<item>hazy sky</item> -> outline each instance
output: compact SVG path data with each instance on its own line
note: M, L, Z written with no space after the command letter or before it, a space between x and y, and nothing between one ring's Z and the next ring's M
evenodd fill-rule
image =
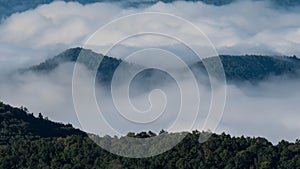
M56 2L46 5L41 5L36 9L14 14L2 23L0 26L1 61L17 63L22 62L26 63L35 61L40 62L42 58L49 57L68 47L83 45L85 41L88 37L102 26L112 20L122 16L139 12L160 12L173 14L188 20L201 29L208 36L220 54L272 54L299 55L300 51L298 47L300 40L299 18L300 16L299 10L296 9L288 11L281 9L274 9L266 2L254 2L243 1L219 7L204 4L200 2L195 3L189 2L177 2L166 4L160 2L151 6L138 8L123 8L117 5L108 3L99 3L84 5L74 2L67 3L63 2ZM126 28L121 28L107 32L106 37L102 37L103 45L110 45L105 43L108 39L112 39L125 33ZM192 39L193 33L185 29L185 24L175 30L186 33L186 36L191 36L190 41L196 44L201 43L198 39ZM142 29L141 25L143 18L132 20L129 29L136 30ZM137 40L133 43L130 43L131 47L135 47L149 45ZM168 29L168 24L162 25L155 25L158 30ZM164 45L161 41L158 45Z
M73 108L71 84L73 64L62 65L48 76L41 76L30 74L20 76L15 75L7 79L6 73L30 65L36 64L59 53L68 48L78 46L83 46L88 37L105 24L112 20L122 16L139 12L160 12L173 14L181 17L193 23L205 33L220 54L261 54L300 55L300 13L297 9L292 10L274 9L266 2L253 2L244 1L218 7L204 4L200 2L195 3L189 2L177 2L166 4L160 2L151 6L136 8L123 8L115 4L105 3L99 3L84 5L77 3L54 2L50 4L40 6L32 10L14 14L5 20L0 26L0 100L18 106L24 105L36 114L40 112L52 119L57 121L70 122L76 126L80 126ZM257 86L228 86L226 105L222 120L217 131L238 135L263 136L274 142L284 139L292 141L300 137L300 118L298 102L300 101L299 80L273 78ZM159 46L174 52L185 54L185 49L177 48L178 44L150 36L146 38L136 39L122 43L118 49L111 54L116 57L129 54L133 50ZM125 34L127 29L139 31L142 29L143 17L136 20L131 20L128 27L109 30L102 39L99 39L104 47L109 45L109 39L117 39ZM167 115L154 126L146 126L116 125L124 134L128 130L152 129L157 130L167 126L174 120L172 116ZM175 111L178 100L176 93L178 89L173 85L161 88L171 95L169 102L173 104L167 108L170 113ZM195 34L187 29L186 25L181 25L175 29L181 33L185 33L191 44L198 45L206 42L194 38ZM152 25L153 29L169 31L173 23L167 23L163 25ZM205 104L209 102L209 91L204 87L200 87L202 97ZM140 102L147 98L147 95L133 98L133 102ZM104 108L112 111L109 106ZM188 85L190 80L184 80ZM187 124L181 123L183 128Z

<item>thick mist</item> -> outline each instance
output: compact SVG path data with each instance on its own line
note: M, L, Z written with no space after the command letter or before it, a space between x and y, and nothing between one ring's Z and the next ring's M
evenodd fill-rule
M218 126L217 132L224 132L238 136L242 135L251 136L263 136L275 143L282 139L286 139L292 141L299 137L299 132L300 128L299 123L300 117L298 112L300 96L299 89L300 80L294 79L271 77L255 86L247 84L231 85L227 85L227 96L225 108L222 119ZM63 64L52 72L46 75L40 74L28 73L11 76L7 78L2 77L0 86L1 100L15 106L25 106L36 115L40 112L45 116L52 120L73 124L76 127L82 128L75 112L72 97L72 82L73 64ZM180 108L180 91L174 79L169 78L168 82L160 85L156 82L152 84L147 80L147 89L140 79L137 83L134 79L129 91L136 91L135 95L130 95L131 101L136 108L142 110L146 110L150 108L149 93L155 89L160 89L165 93L167 102L163 114L155 121L148 124L139 124L131 122L121 116L113 104L110 91L105 87L100 84L96 85L97 102L106 121L121 135L125 134L130 131L136 132L141 131L150 130L158 132L162 129L167 129L175 120ZM199 82L200 102L200 107L198 117L193 128L199 130L203 129L203 123L207 115L211 99L211 92L210 87L207 82ZM82 120L88 120L91 125L88 132L96 133L100 135L111 134L117 134L105 128L93 114L98 112L91 113L88 109ZM182 131L190 129L190 122L182 119L177 127L177 131ZM154 95L152 99L155 111L155 104L161 104L162 95ZM87 76L93 74L82 66L82 70L85 75L81 78L84 85ZM183 85L189 85L191 81L184 78L180 80ZM195 114L187 110L184 114L187 119ZM120 96L120 100L128 98ZM84 98L89 96L81 95ZM119 88L123 87L121 83Z
M85 42L95 31L108 22L122 16L139 12L160 12L173 14L188 20L202 30L212 42L219 54L300 55L299 45L300 41L300 14L298 9L285 10L273 8L267 1L262 2L236 1L238 2L223 6L218 6L207 5L200 2L176 2L167 4L160 2L153 5L134 8L124 8L118 4L108 3L97 3L84 5L74 2L55 2L23 12L14 14L2 22L0 26L0 100L15 106L25 106L36 115L40 112L49 119L66 123L71 123L76 127L82 128L75 112L72 97L72 77L74 64L70 63L61 65L56 69L48 74L37 74L30 72L22 74L17 73L18 69L26 68L39 63L58 54L68 48L76 46L84 46ZM227 86L227 97L223 117L216 132L224 132L234 135L263 136L275 143L282 139L293 141L299 137L300 125L299 104L300 98L299 87L300 80L283 76L279 77L271 77L256 85L244 84L231 84ZM152 130L156 132L172 125L180 104L180 95L177 84L171 79L166 83L157 85L157 81L147 81L147 89L141 81L132 86L131 90L136 93L131 96L131 101L138 109L145 110L152 105L148 102L150 90L158 88L165 92L168 104L165 109L165 115L153 123L142 125L128 122L119 115L113 106L109 90L97 83L96 88L97 101L105 115L106 120L121 134L125 134L130 131ZM121 59L134 51L148 47L159 47L180 55L186 63L191 63L195 60L188 55L185 49L180 48L177 43L149 36L145 39L136 39L122 43L110 55ZM193 129L201 130L208 110L211 97L211 91L207 82L203 81L199 85L201 99L199 116ZM102 135L115 133L108 130L101 124L88 113L83 120L91 121L91 130L86 131ZM105 37L99 40L98 52L104 53L101 47L105 49L108 45L104 39L117 39L127 33L125 27L123 32L118 29L108 31ZM200 39L194 39L195 35L183 24L176 30L186 34L190 42L196 45L206 45ZM142 28L139 23L143 21L142 17L140 20L132 20L129 29L138 31ZM182 120L176 131L184 130L189 128L190 123ZM168 30L172 23L152 26L159 30ZM85 80L91 73L82 66L83 77L82 82L84 87ZM191 84L191 79L183 78L179 80L187 86ZM154 94L154 101L163 101L160 94ZM186 111L186 118L191 117L194 112ZM147 60L141 60L139 64L148 64ZM161 62L171 63L161 57ZM128 98L120 96L120 100ZM120 84L120 88L124 87Z
M24 64L37 63L44 59L50 57L66 48L84 45L85 40L93 33L102 26L107 23L122 16L139 12L160 12L173 14L188 20L201 29L208 37L212 42L220 54L256 54L299 55L300 52L298 46L300 42L299 37L300 14L297 9L286 10L274 8L266 1L239 1L223 6L217 6L209 5L199 2L177 2L165 4L160 2L150 6L135 8L124 8L118 4L108 3L97 3L84 5L74 2L67 3L62 1L39 6L35 9L13 14L0 25L0 44L1 63L11 64L24 63ZM135 41L135 43L125 44L123 51L126 54L127 49L134 48L142 48L145 46L155 46L170 45L160 41L150 44L149 41ZM106 33L107 37L102 37L103 46L108 45L105 39L113 39L125 33L118 30L112 30ZM201 44L198 39L193 39L194 35L184 25L176 30L180 32L184 32L190 37L190 41L196 44ZM134 21L133 19L130 29L139 30L140 28L139 24L140 20ZM167 29L169 25L156 25L158 30ZM105 52L99 49L101 53Z

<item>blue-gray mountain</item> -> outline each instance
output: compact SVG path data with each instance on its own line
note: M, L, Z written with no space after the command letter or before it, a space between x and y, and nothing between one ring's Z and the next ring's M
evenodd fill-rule
M222 63L226 77L227 81L232 82L245 82L256 83L263 80L271 76L280 76L285 75L290 77L295 78L299 76L300 63L300 59L295 56L290 57L286 56L276 56L254 55L242 55L238 56L228 55L220 55L219 57ZM214 63L217 57L211 57L213 58L204 59L203 62ZM197 68L204 69L203 63L199 62L191 66Z
M300 69L300 59L295 56L290 57L286 56L274 56L252 55L243 55L239 56L225 55L221 55L218 57L212 57L204 59L203 60L189 65L193 72L196 78L203 74L207 74L203 63L213 64L220 58L223 65L224 71L228 82L249 82L254 84L273 76L288 76L292 78L298 78L299 76L298 70ZM115 71L120 64L121 63L125 65L124 73L132 71L136 68L141 67L141 65L130 63L111 57L101 55L90 50L79 48L72 48L44 62L21 71L23 72L48 73L55 69L61 64L70 62L73 63L77 60L79 54L83 55L85 59L83 61L79 61L89 69L92 69L95 65L97 59L102 59L100 66L97 69L97 80L101 83L109 84L111 81ZM154 82L161 82L161 78L168 82L171 78L165 72L148 68L140 74L139 73L141 82L149 81Z
M86 4L98 2L108 2L117 3L125 7L136 7L140 6L151 5L156 3L160 1L166 3L171 3L175 1L182 1L195 2L200 1L207 4L220 6L229 4L240 0L139 0L86 0L63 0L66 2L78 2L82 4ZM45 4L49 4L55 0L0 0L0 19L3 19L9 16L14 13L18 12L22 12L31 9L35 8L39 5ZM270 0L274 5L275 6L285 8L294 7L300 5L300 0ZM263 0L252 0L255 1L265 1Z

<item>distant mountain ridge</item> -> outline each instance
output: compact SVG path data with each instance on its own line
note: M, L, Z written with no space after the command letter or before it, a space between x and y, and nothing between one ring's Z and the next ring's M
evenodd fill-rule
M90 57L94 59L98 58L100 59L104 59L104 56L100 54L96 53L91 50L90 50L77 47L75 48L73 48L66 50L63 52L37 65L35 65L27 69L24 69L24 71L28 71L28 70L36 72L45 73L51 71L59 66L60 64L70 62L76 62L79 55L87 55L84 57ZM111 61L113 62L116 61L115 59Z
M206 74L205 68L203 63L214 65L215 62L220 58L223 65L224 71L228 82L245 82L256 83L265 79L271 76L276 76L287 75L291 77L298 77L299 74L298 71L300 68L300 59L295 56L291 57L283 56L274 56L252 55L242 55L238 56L228 55L221 55L218 57L214 57L206 58L196 63L189 65L196 77L199 75L199 70L205 74ZM96 59L102 59L101 63L98 69L97 77L100 82L108 83L110 82L115 71L120 64L121 63L125 64L125 68L124 72L129 71L136 68L140 66L133 63L128 63L119 59L102 55L94 52L91 50L79 48L75 48L69 49L54 57L45 61L45 62L33 66L27 69L23 70L23 72L31 71L37 73L46 73L50 72L56 68L61 64L65 63L70 62L74 63L77 59L79 54L80 54L87 58L87 63L82 63L88 67L92 65L89 64L96 62L95 58ZM152 79L159 78L163 79L164 73L161 73L160 76L155 77L154 74L157 75L157 71L155 70L148 69L143 72L143 77ZM97 66L96 64L91 66Z
M101 63L98 68L98 72L97 77L99 81L104 82L110 82L114 72L119 65L122 61L119 59L111 58L113 57L104 56L101 54L96 53L91 50L77 47L78 48L72 48L65 51L57 55L52 58L48 59L44 62L40 63L39 65L35 65L27 69L24 69L20 71L25 72L31 71L37 73L48 73L56 68L61 64L71 62L75 63L76 62L79 55L81 55L87 59L81 62L79 61L80 63L85 65L88 69L98 65L90 65L92 64L98 61L95 61L102 58Z
M228 82L243 82L247 81L252 83L256 83L267 78L271 76L276 76L287 75L291 77L298 77L300 68L300 59L295 56L291 57L285 56L277 56L255 55L220 55L219 58L214 57L205 59L202 61L212 64L217 61L215 59L220 59L222 63L224 70L225 75ZM202 62L197 63L192 65L192 67L197 68L204 69L204 66Z

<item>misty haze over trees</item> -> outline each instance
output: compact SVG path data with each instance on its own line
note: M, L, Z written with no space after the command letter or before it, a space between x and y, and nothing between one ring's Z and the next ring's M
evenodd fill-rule
M38 168L53 169L63 168L138 169L145 168L158 169L162 168L203 169L209 168L244 169L296 169L300 168L300 116L299 111L300 87L300 0L60 0L0 0L0 169ZM177 24L158 17L137 17L102 32L99 39L95 38L95 44L86 43L102 28L127 16L144 13L171 14L194 25L207 39L202 39L185 24ZM165 100L166 104L162 113L150 123L131 121L130 117L124 117L116 103L122 104L132 117L137 116L130 106L145 112ZM226 87L226 97L222 113L217 118L212 109L219 107L212 104L215 93L221 93ZM165 32L173 37L146 35L128 38L126 34L143 32L148 25L154 33ZM76 83L83 89L79 96L84 107L82 114L77 112L74 94ZM187 86L185 102L188 108L181 112L182 102L182 91L179 84ZM186 64L180 67L172 60L166 57L170 52ZM171 72L151 67L152 63L169 65ZM223 77L219 75L218 62L221 61L227 83L222 83ZM209 114L217 123L216 128L211 130L209 123ZM176 35L185 35L187 41L176 41ZM131 73L141 69L126 87ZM196 90L189 88L195 80L198 86ZM196 102L199 103L198 111L191 111ZM201 57L194 51L194 47L201 49ZM90 105L94 100L97 105L97 112ZM210 76L206 66L210 66L214 76ZM201 99L197 100L192 95L199 92ZM178 138L183 138L179 144L171 146ZM94 96L90 98L87 91L92 91ZM165 98L155 95L158 90ZM143 49L157 49L158 53ZM95 114L103 116L99 122ZM73 75L79 72L77 82ZM118 89L117 95L113 95L113 89ZM117 45L111 42L122 39ZM195 78L189 78L189 70ZM108 129L106 123L115 131ZM179 78L172 77L174 72ZM92 89L89 83L92 78ZM129 60L131 56L138 58ZM90 129L82 121L87 122ZM192 117L194 122L187 120ZM210 46L214 52L210 53ZM172 128L175 122L177 127Z
M292 143L282 140L276 145L274 145L264 138L259 137L253 138L241 136L242 137L233 137L224 133L220 134L212 134L208 141L200 144L198 140L202 132L194 131L188 134L183 141L172 149L160 155L148 158L139 159L120 157L110 153L102 149L98 146L82 132L74 128L70 125L64 125L60 123L55 123L42 117L35 117L24 108L20 109L16 108L0 103L0 132L1 136L0 145L0 168L51 168L55 169L60 168L159 168L180 168L184 169L189 168L204 168L266 168L275 168L288 169L300 167L300 140ZM144 132L140 133L130 133L126 136L143 138L155 136L153 132ZM114 139L125 139L106 136L111 138L106 140L110 141L110 145L122 151L122 143L114 143ZM168 134L164 130L162 134Z

